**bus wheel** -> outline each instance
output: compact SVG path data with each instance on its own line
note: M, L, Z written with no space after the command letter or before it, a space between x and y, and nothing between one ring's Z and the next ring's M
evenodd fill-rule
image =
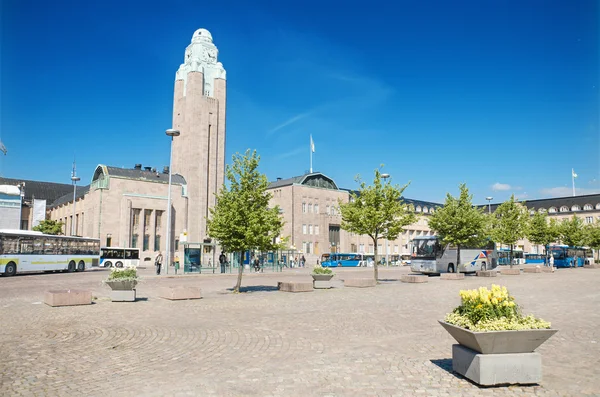
M121 268L123 267L123 263L119 261L118 262L117 261L115 265L117 268Z
M17 268L15 263L13 262L9 262L5 267L5 273L4 271L5 276L13 276L16 274Z
M83 272L85 269L85 264L83 260L79 262L77 267L77 271L79 272Z
M454 273L454 266L453 264L449 264L448 269L447 267L447 272L450 273Z
M484 262L482 262L481 267L481 271L485 271L486 269L486 263Z
M73 261L69 262L69 263L67 271L70 272L74 272L76 269L76 265L74 261Z
M108 261L109 262L105 262L104 265L105 268L112 268L112 262Z

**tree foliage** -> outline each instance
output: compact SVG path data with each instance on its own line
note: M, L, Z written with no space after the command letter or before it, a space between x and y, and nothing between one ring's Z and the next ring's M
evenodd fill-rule
M342 218L341 228L349 232L368 236L373 240L375 258L377 259L378 251L378 240L381 238L394 241L405 226L415 222L416 218L413 208L402 201L402 194L408 186L392 185L390 180L382 182L381 168L375 170L375 177L372 185L368 185L357 176L356 180L360 185L358 192L350 194L350 200L346 203L339 201L339 205ZM378 280L378 265L375 259L374 270L374 279Z
M556 242L559 236L559 232L556 220L554 219L548 220L548 215L544 212L536 212L530 219L526 235L530 242L537 245L542 245L546 247L550 244Z
M208 233L211 238L216 238L226 252L240 252L240 265L237 282L233 292L239 292L241 284L243 269L243 256L245 251L255 249L265 251L279 248L275 242L283 227L283 221L280 215L278 206L268 207L271 194L267 192L268 182L267 177L259 172L258 167L260 158L255 151L247 150L244 155L237 153L233 156L233 163L226 166L226 177L229 182L229 188L224 184L216 197L216 205L210 209L210 219L207 219Z
M448 193L443 207L436 210L429 218L429 226L442 240L444 244L451 244L457 246L457 257L454 269L456 271L460 263L460 254L461 246L477 244L482 243L486 236L486 229L487 219L483 208L474 207L472 203L472 197L465 183L459 185L460 191L460 196L454 197Z
M32 228L34 231L38 231L46 234L55 235L59 235L63 234L62 230L64 223L55 220L51 220L47 219L42 221L36 226Z
M492 217L490 233L494 241L510 245L510 266L512 267L513 250L515 244L526 236L529 229L529 215L527 209L524 204L517 202L513 194L510 199L506 201L497 208Z
M584 244L589 247L594 249L597 254L600 249L600 222L595 224L588 224L584 229ZM598 253L597 256L598 258Z
M575 215L574 214L572 218L563 220L559 225L559 229L560 239L563 244L574 247L583 246L585 237L584 232L584 227L583 220Z

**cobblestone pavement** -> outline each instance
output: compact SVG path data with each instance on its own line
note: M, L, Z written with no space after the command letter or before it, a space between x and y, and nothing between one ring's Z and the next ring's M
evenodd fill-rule
M380 270L381 284L374 288L356 289L342 287L340 280L351 277L369 277L373 269L341 269L336 272L337 288L297 294L278 292L277 281L310 280L307 269L287 269L282 273L245 275L243 283L249 292L235 295L228 290L235 283L235 275L153 276L150 268L142 271L145 280L138 286L138 301L133 303L113 303L108 300L109 289L100 283L107 271L91 271L83 273L26 275L0 279L0 395L85 396L135 395L144 396L402 396L430 395L435 396L524 395L565 396L600 395L600 381L597 376L600 363L600 291L600 269L564 269L552 274L525 274L492 278L467 277L463 280L444 280L432 276L426 284L403 284L398 278L409 271L406 267ZM451 346L453 341L436 321L458 304L458 289L505 284L527 311L548 320L560 331L538 350L543 355L544 379L540 386L481 388L451 372ZM52 308L42 303L45 290L58 288L91 289L96 299L92 306ZM204 299L195 301L166 301L157 297L159 286L192 285L202 287Z

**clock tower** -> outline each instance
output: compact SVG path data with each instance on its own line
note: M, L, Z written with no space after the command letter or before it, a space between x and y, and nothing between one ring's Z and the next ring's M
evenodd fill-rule
M172 162L173 172L182 175L187 183L188 206L184 217L175 216L174 219L185 219L185 224L173 226L177 234L186 228L188 232L188 242L202 242L207 238L206 219L209 215L209 208L215 205L215 195L224 183L225 152L226 92L226 73L222 63L218 61L218 50L213 42L211 33L205 29L199 29L194 32L191 41L185 51L184 62L176 72L173 113L173 129L179 130L181 135L173 140Z

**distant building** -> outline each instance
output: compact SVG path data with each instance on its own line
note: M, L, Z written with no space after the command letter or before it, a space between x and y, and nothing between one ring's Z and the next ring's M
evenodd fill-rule
M322 173L317 172L286 179L279 178L270 184L268 189L273 196L271 201L272 205L279 205L285 224L281 235L290 237L290 246L297 249L311 263L316 263L316 259L325 253L336 252L359 252L371 254L375 252L373 242L368 236L361 236L349 233L341 229L341 217L338 200L345 202L350 201L350 190L338 187L334 180ZM413 237L432 234L428 226L427 217L441 204L404 198L405 203L412 204L420 216L414 224L406 227L404 232L400 234L396 240L391 241L379 240L378 252L381 258L385 258L387 249L388 260L392 260L392 256L409 255L409 242Z

